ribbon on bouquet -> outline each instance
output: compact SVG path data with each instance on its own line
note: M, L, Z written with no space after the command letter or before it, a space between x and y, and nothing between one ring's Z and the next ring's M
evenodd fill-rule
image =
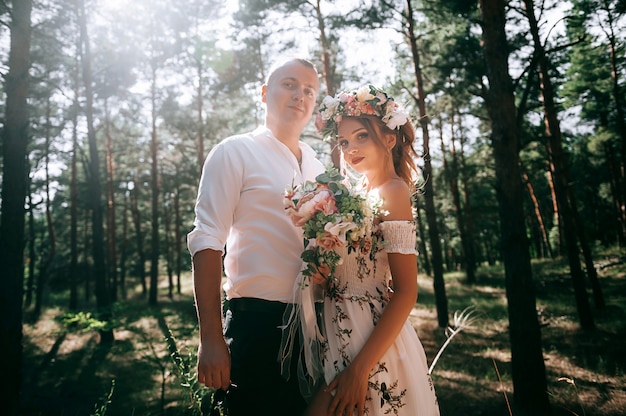
M322 319L318 321L318 316L316 304L323 305L317 301L323 301L323 290L320 285L313 284L309 278L299 273L294 286L293 301L287 308L283 317L282 336L280 354L281 374L285 379L289 379L294 346L297 336L300 341L300 351L297 351L298 362L297 371L301 393L305 399L311 399L315 393L319 384L323 379L323 368L321 359L322 344L325 340L323 333Z

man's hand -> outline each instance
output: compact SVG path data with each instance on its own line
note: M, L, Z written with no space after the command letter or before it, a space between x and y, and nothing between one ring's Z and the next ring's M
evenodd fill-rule
M205 345L201 343L198 350L198 358L197 377L199 382L210 388L227 390L230 384L230 353L222 336L220 339Z

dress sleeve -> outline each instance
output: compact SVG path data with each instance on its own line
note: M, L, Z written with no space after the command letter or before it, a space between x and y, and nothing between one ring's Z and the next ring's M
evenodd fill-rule
M419 254L416 248L416 243L417 239L416 234L416 226L414 221L385 221L378 224L383 235L384 241L384 250L388 253L411 254L419 255Z

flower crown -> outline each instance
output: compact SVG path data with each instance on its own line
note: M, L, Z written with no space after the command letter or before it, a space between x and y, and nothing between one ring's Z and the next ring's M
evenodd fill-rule
M339 93L334 97L326 96L320 106L318 114L316 116L315 125L324 138L334 138L337 134L338 125L344 116L351 117L358 117L364 115L370 115L378 117L385 123L388 128L392 130L398 129L408 121L408 113L404 107L397 103L384 91L372 85L360 87L358 90L344 91Z

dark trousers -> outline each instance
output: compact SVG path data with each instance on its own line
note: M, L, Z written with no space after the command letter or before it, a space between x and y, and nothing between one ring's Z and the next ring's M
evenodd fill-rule
M291 376L288 381L282 378L278 359L282 333L280 328L286 304L251 298L230 299L226 316L224 329L231 356L231 377L232 385L226 396L225 403L230 416L261 416L265 415L280 416L298 416L305 410L306 404L299 391L296 365L292 366ZM298 360L291 360L295 365Z

